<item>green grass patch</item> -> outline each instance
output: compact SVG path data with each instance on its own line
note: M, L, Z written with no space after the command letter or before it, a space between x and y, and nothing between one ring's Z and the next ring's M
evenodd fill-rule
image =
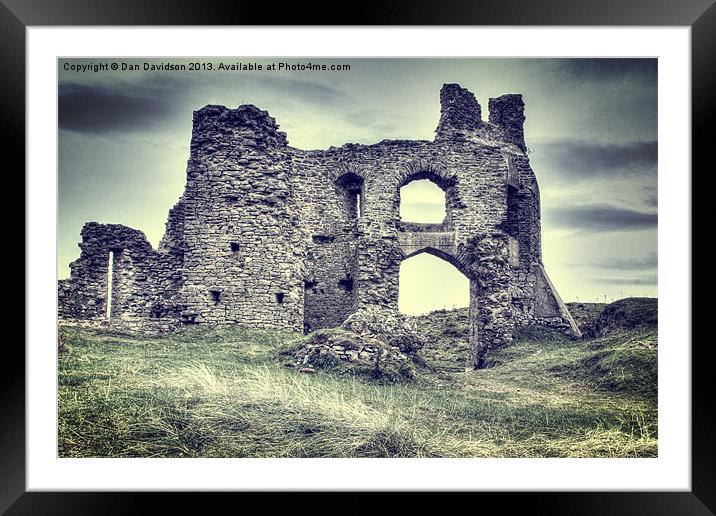
M465 354L460 358L448 338L462 339L460 320L420 351L426 367L419 367L414 383L386 384L327 370L308 375L285 366L282 359L301 336L234 328L192 328L163 337L146 337L71 327L61 327L67 350L59 355L59 455L63 457L652 457L657 455L656 370L656 330L629 330L585 341L574 341L532 329L521 333L513 345L500 351L495 357L499 365L476 372L464 372Z

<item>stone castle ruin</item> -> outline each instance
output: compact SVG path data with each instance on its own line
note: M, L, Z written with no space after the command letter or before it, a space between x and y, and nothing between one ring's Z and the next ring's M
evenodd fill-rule
M365 312L393 314L397 312L400 262L419 253L429 253L450 262L470 280L470 337L473 366L482 367L489 350L508 344L517 325L547 324L578 335L579 331L548 277L542 264L539 189L527 155L523 132L524 104L520 95L505 95L489 100L489 121L483 121L481 107L472 93L456 84L445 84L440 93L441 112L434 141L384 140L373 145L352 144L311 151L292 148L269 113L249 104L232 109L212 104L194 112L191 147L184 194L170 211L163 239L155 251L142 232L122 225L89 223L82 228L81 256L71 264L71 278L59 282L59 320L64 323L102 325L138 332L165 332L190 325L242 325L247 327L297 332L340 326L349 316ZM429 179L445 192L446 216L441 224L408 223L400 220L400 187L419 179Z

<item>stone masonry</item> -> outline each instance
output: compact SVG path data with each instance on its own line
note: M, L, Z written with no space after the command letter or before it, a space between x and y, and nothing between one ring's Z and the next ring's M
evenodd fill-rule
M523 142L524 106L521 95L505 95L489 101L489 121L483 120L480 105L472 93L456 84L444 84L440 93L441 113L434 141L385 140L371 145L352 144L310 151L293 148L270 114L250 104L233 109L211 104L195 112L185 192L169 213L165 235L155 251L141 232L121 225L87 223L82 230L81 255L71 266L71 278L59 282L59 321L143 332L165 332L194 324L237 324L254 328L308 332L341 325L349 315L366 310L397 311L400 262L424 251L450 262L470 280L470 337L475 368L482 367L490 350L510 343L514 326L538 323L556 326L576 335L580 333L546 274L542 263L539 190ZM442 224L420 224L400 221L400 187L419 179L429 179L445 192L446 216Z

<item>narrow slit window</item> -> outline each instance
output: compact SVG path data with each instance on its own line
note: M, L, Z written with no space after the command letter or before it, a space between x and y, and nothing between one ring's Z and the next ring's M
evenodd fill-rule
M221 292L218 290L210 290L210 293L213 301L215 305L218 305L221 299Z
M283 304L285 294L283 293L277 293L275 294L276 302L279 304Z
M356 214L356 218L360 218L362 216L361 203L361 191L359 190L355 190L351 192L354 196L354 213Z
M345 214L348 220L355 220L361 217L363 209L362 203L363 191L363 178L352 172L347 172L337 179L335 183L342 195Z

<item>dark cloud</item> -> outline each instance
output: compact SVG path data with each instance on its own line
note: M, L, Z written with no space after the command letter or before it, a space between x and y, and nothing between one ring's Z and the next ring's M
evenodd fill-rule
M170 118L186 110L187 106L197 109L206 104L216 103L214 98L225 94L234 85L225 77L220 81L210 81L204 77L198 76L190 81L175 75L149 75L131 83L111 84L93 86L67 82L60 82L58 103L59 125L61 129L89 133L144 131L158 128ZM244 82L259 90L268 91L285 99L293 99L299 102L323 106L333 105L345 99L345 93L331 86L308 80L299 80L278 76L274 77L262 75L245 77ZM247 103L250 99L242 99L241 103Z
M615 270L643 270L656 268L658 264L658 259L655 253L647 256L631 258L605 258L599 261L587 264L593 268Z
M658 205L658 196L655 192L654 194L650 194L646 199L645 202L648 206L653 207L657 207Z
M579 58L575 59L566 59L558 61L558 74L566 76L576 81L610 81L626 79L632 81L641 79L656 84L657 74L657 59L605 58Z
M146 130L156 127L173 113L172 105L158 93L150 96L129 94L107 88L74 84L61 84L59 88L58 107L58 121L60 129L90 133L127 132Z
M586 179L598 177L622 175L643 176L657 175L658 145L656 141L642 142L634 142L619 144L605 144L580 141L564 140L535 145L534 156L539 158L542 168L545 172L571 179Z
M606 204L588 204L590 205L565 206L548 209L545 213L545 224L550 227L595 232L626 231L657 227L657 214L638 211Z

